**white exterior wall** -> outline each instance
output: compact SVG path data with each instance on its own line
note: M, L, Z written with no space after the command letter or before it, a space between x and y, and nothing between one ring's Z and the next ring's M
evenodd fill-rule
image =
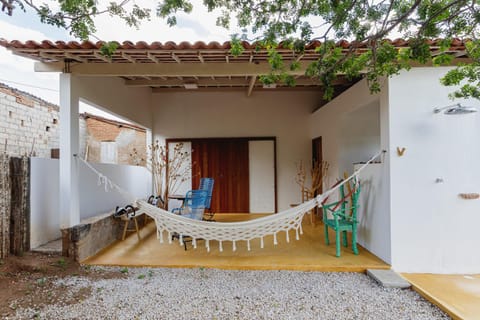
M50 241L61 237L59 207L59 159L30 158L30 222L31 226L30 231L30 247L35 248Z
M60 115L61 119L60 152L60 211L62 227L71 227L79 223L81 217L79 201L79 169L72 155L80 153L79 142L78 107L80 100L86 101L102 109L108 110L119 116L151 129L151 88L135 88L125 87L123 80L116 78L90 77L80 77L69 74L60 74Z
M353 164L367 160L382 149L389 150L388 143L388 87L384 87L379 95L371 95L365 81L361 81L318 110L309 118L310 138L322 137L323 160L327 161L330 166L324 189L325 190L334 184L338 178L342 178L344 172L352 173L354 168ZM375 164L376 170L369 170L360 177L365 185L361 197L361 202L367 204L360 208L359 217L360 223L358 240L360 244L389 264L391 260L390 231L390 211L389 152L380 158L383 164ZM375 195L369 193L375 191ZM375 196L375 202L371 197Z
M243 91L193 92L159 93L153 94L154 130L153 128L154 139L178 138L246 137L265 136L275 136L277 140L277 184L278 210L288 209L291 203L298 203L301 198L299 186L295 183L296 163L301 160L308 161L311 157L311 139L309 135L307 124L308 119L321 97L321 93L307 91L292 93L277 90L271 91L254 91L250 97L245 96L247 92Z
M81 219L83 219L114 210L116 206L124 206L131 203L115 190L105 190L104 185L98 185L98 177L93 171L80 163L80 205ZM119 165L103 164L91 163L96 169L114 182L129 194L137 198L147 199L152 193L152 184L150 172L144 167L139 166Z
M274 141L271 140L249 141L249 202L250 213L275 213L275 166L274 168L275 150Z
M458 193L480 192L480 150L478 140L480 136L480 114L455 115L433 114L433 108L452 104L447 95L453 89L444 87L439 82L439 78L449 69L443 68L416 68L390 80L390 120L392 153L397 146L406 150L403 156L392 154L391 163L392 265L395 270L403 272L450 273L480 273L480 254L478 254L478 227L480 223L480 200L464 200L459 197ZM471 100L463 104L480 107L479 102ZM436 183L437 178L443 179L443 183Z
M61 237L60 228L59 199L59 160L53 159L31 158L31 192L30 196L31 220L31 247L35 248L47 242ZM98 187L98 178L90 169L80 163L79 167L80 185L80 219L84 219L95 215L112 211L117 205L122 206L127 204L126 200L119 195L116 191L110 190L106 193L103 185ZM151 176L145 167L121 165L91 164L98 170L113 180L121 187L137 197L145 198L151 194Z
M148 87L144 88L128 87L124 85L124 81L120 78L106 77L74 77L74 87L75 93L80 99L84 100L98 108L114 114L128 121L134 122L144 127L148 128L152 128L151 95L151 89Z

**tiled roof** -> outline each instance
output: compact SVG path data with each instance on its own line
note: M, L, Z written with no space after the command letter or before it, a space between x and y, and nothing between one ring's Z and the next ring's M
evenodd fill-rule
M130 128L131 129L142 132L146 132L146 129L142 127L138 126L134 124L116 120L110 119L90 113L84 112L79 115L81 118L86 119L91 118L102 122L111 124L120 127Z
M263 84L259 80L259 76L270 71L267 50L258 47L256 43L241 42L245 50L238 56L234 56L230 53L231 43L206 42L167 42L163 43L157 42L148 43L143 41L136 42L126 41L117 44L118 48L111 57L106 57L99 52L104 42L50 41L46 40L39 42L31 40L23 42L17 40L9 41L0 38L0 45L21 56L43 62L39 68L44 71L69 72L75 74L89 76L115 76L123 78L126 86L151 87L154 92L169 89L208 88L217 90L221 88L244 88L249 96L253 89L264 90ZM292 88L282 83L276 84L276 89L294 90L305 89L321 90L322 85L319 80L305 76L305 70L309 63L317 60L320 56L316 49L321 43L317 40L306 45L305 51L300 54L279 44L278 50L286 61L298 61L301 65L301 69L290 73L296 78L296 87ZM335 44L346 51L354 49L357 53L365 52L368 43L360 43L341 40ZM457 58L466 58L465 41L458 39L454 39L449 52ZM336 93L340 93L358 80L350 80L340 74L336 83ZM432 55L438 54L442 39L428 41ZM389 43L398 48L408 47L409 42L403 39L389 40Z
M48 40L39 42L31 40L23 42L16 40L8 41L0 38L0 45L13 51L18 54L27 56L33 59L44 61L62 61L66 59L94 63L117 62L124 63L133 62L156 63L160 62L167 63L192 62L227 62L229 58L236 62L253 62L267 60L267 50L257 50L257 43L241 42L245 50L238 58L228 54L232 44L228 41L223 43L215 42L207 43L200 41L194 43L186 42L175 43L171 41L163 43L159 42L148 43L144 41L135 42L125 41L121 43L116 42L118 46L117 50L110 60L98 56L100 49L105 42L100 41L96 42L86 41L82 42L72 41L68 42L60 41L53 42ZM302 60L313 60L319 55L314 51L322 42L314 41L306 45ZM352 47L360 51L367 48L367 43L360 43L341 40L336 43L337 46L346 50ZM460 39L454 39L449 51L457 53L457 58L465 54L465 48L464 41ZM398 39L388 41L394 46L399 48L408 46L408 40ZM428 40L432 51L436 51L440 46L441 39ZM291 49L283 48L281 42L278 48L283 54L293 53Z

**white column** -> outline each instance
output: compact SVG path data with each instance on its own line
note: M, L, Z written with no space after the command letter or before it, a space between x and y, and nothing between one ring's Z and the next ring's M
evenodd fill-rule
M60 185L60 225L62 229L72 227L80 223L79 200L79 184L78 161L74 158L74 154L78 154L79 150L79 99L74 93L72 82L74 77L70 74L61 74L60 77Z

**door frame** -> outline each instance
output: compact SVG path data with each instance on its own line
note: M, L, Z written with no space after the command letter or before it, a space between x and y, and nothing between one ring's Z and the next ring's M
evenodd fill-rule
M218 140L219 141L230 141L237 140L256 141L273 141L274 145L274 157L273 161L274 169L274 203L275 213L279 212L278 211L278 207L277 184L277 142L275 136L257 136L255 137L250 136L246 137L216 137L194 138L169 138L165 139L166 150L166 154L169 155L169 143L188 142L199 141L203 141L207 140L212 141ZM168 176L168 160L166 168L167 172L167 178Z

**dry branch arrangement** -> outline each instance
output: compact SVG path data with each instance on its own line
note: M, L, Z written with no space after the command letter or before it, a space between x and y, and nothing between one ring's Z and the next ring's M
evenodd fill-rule
M317 193L322 191L322 187L324 179L327 174L329 166L328 162L324 161L314 161L311 168L307 174L307 169L302 160L297 165L297 171L295 179L296 183L300 186L302 195L302 201L310 199ZM308 186L308 182L311 184Z
M183 150L183 143L176 143L174 147L173 152L169 152L166 146L160 144L158 140L156 142L149 146L150 154L147 164L147 168L152 172L154 185L154 192L160 200L158 205L165 209L167 208L168 203L167 199L169 194L174 194L182 184L184 182L189 179L191 173L190 152Z

